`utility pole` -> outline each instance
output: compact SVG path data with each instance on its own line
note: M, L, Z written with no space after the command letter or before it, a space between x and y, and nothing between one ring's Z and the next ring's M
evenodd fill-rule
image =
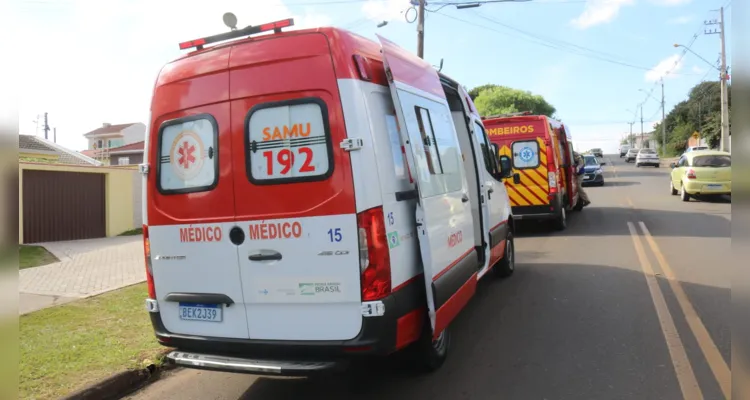
M50 129L48 123L48 114L46 111L44 114L44 126L43 128L45 135L44 134L45 139L48 139L48 134Z
M628 137L628 141L630 142L631 147L635 147L633 132L633 126L635 122L635 121L628 123L630 127L630 133Z
M641 140L641 147L643 148L647 148L644 141L643 121L643 103L642 103L639 105L640 109L640 116L641 134L640 132Z
M424 59L424 28L425 6L425 0L419 0L417 32L418 34L418 44L417 53L418 57Z
M719 25L719 30L707 31L706 34L719 34L720 38L721 58L720 76L721 98L721 132L720 151L730 151L729 144L729 117L728 94L728 89L727 84L728 78L726 60L725 38L724 25L724 6L719 9L720 15L719 22L715 21L705 22L706 25Z
M53 128L53 140L55 144L56 142L56 128L57 127Z
M664 83L663 76L661 79L661 97L662 119L661 125L662 131L662 155L666 155L666 143L665 110L665 106Z

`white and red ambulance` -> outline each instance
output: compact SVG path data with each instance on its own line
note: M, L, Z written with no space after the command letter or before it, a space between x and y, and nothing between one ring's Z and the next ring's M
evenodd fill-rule
M292 19L246 28L181 44L190 53L162 67L154 88L144 162L144 237L148 290L146 305L159 343L176 349L167 358L184 367L259 374L304 375L336 369L356 357L383 356L408 348L428 371L441 366L449 348L448 326L474 295L478 279L493 270L494 275L509 276L514 270L513 219L503 181L511 171L509 158L498 159L485 133L482 121L465 89L418 58L385 39L377 43L342 29L326 28L281 32L293 24Z

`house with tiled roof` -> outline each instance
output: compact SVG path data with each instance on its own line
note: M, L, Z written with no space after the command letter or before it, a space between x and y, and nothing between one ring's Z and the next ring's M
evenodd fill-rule
M79 165L102 165L102 163L92 158L80 153L66 148L42 137L31 135L19 135L19 161L26 162Z
M110 163L112 165L134 165L143 163L144 157L144 151L145 141L138 141L140 142L133 143L118 147L109 149Z
M142 122L119 124L103 123L102 126L82 135L88 140L88 148L80 153L98 160L106 164L118 164L120 157L114 163L110 158L114 149L141 142L145 140L146 126ZM134 149L119 149L122 151L129 151Z

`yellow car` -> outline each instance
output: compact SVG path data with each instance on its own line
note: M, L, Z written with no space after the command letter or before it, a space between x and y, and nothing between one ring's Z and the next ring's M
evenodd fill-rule
M731 195L731 154L727 152L711 150L698 150L686 153L681 156L677 163L671 163L670 191L672 195L679 195L683 201L689 201L693 195Z

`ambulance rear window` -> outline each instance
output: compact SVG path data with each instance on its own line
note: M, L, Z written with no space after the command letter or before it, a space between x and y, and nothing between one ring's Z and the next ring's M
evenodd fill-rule
M327 106L323 101L317 98L305 98L286 101L260 104L250 110L246 119L246 136L248 153L247 168L248 177L251 182L259 185L316 181L328 179L333 170L333 164Z
M211 190L218 183L218 126L216 121L211 115L203 114L168 121L162 124L159 132L158 143L157 187L161 194L173 194L188 193Z

